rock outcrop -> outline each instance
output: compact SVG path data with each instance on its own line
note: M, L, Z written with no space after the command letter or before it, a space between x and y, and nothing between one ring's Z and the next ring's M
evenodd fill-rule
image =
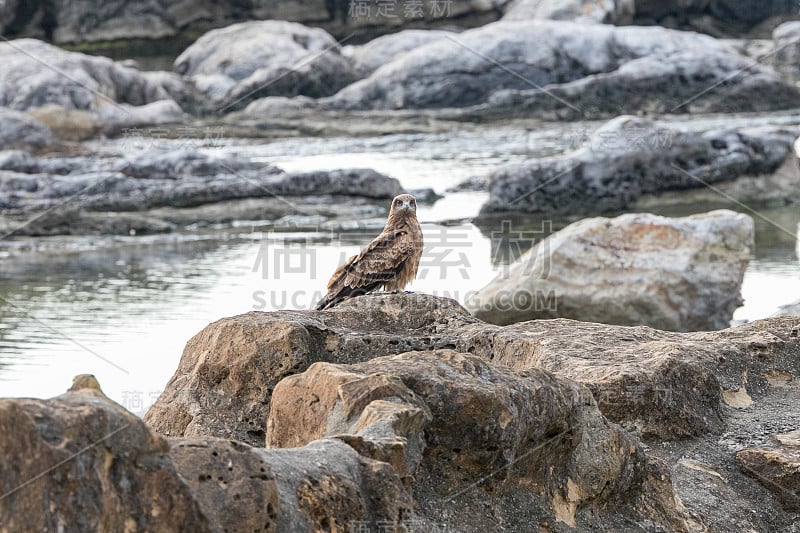
M630 24L635 12L635 0L604 0L600 1L592 0L515 0L508 5L503 20L523 21L537 19L566 20L578 22L615 24Z
M39 119L52 126L55 134L63 133L64 140L80 140L95 132L118 133L122 128L148 124L161 124L167 122L183 122L185 118L167 90L151 78L132 68L126 67L107 58L66 51L35 39L20 39L0 43L0 107L23 111L45 108L34 112ZM104 129L105 119L114 116L113 123Z
M777 69L790 75L795 78L800 77L800 21L794 21L784 22L776 28L772 33L773 43L773 50L770 55L770 62Z
M521 370L542 368L586 385L596 396L601 412L610 419L645 434L667 439L720 430L722 423L722 389L733 395L744 387L742 372L750 376L747 386L757 386L761 375L769 371L790 371L800 358L796 318L777 318L719 332L697 333L672 333L641 327L610 326L565 320L533 321L502 327L479 322L452 300L419 295L396 294L358 297L325 312L295 312L251 313L213 323L188 342L178 369L161 396L144 418L160 433L175 436L209 435L242 440L253 445L263 445L272 391L283 378L303 371L316 362L351 364L390 354L449 348Z
M429 43L397 57L366 78L350 85L332 97L319 102L325 109L360 110L462 108L477 106L468 116L539 116L549 118L583 118L633 112L741 111L789 108L800 104L800 90L784 81L772 70L757 65L711 37L653 27L620 27L559 21L536 20L524 22L499 22ZM748 77L735 77L744 69L748 69Z
M463 516L447 518L448 507L460 507L464 491L490 491L496 503L494 517L513 530L525 527L513 505L526 500L528 505L552 509L553 518L575 527L597 521L597 517L583 517L588 503L601 508L610 500L619 504L632 500L646 478L646 457L639 444L617 426L608 424L598 412L589 390L538 369L518 372L494 366L479 357L448 350L399 354L353 365L313 364L306 372L281 380L273 392L266 442L268 447L299 447L323 437L335 437L351 445L362 454L392 464L417 494L423 513L444 523L446 529L463 526ZM440 502L429 495L454 495ZM487 488L470 486L487 482Z
M208 32L186 49L175 61L175 71L187 77L209 101L209 111L228 112L242 108L255 99L270 96L292 96L303 95L313 97L330 96L356 79L349 60L342 56L336 40L323 30L283 21L255 21L237 24Z
M54 144L55 139L50 129L44 124L32 116L25 113L0 107L0 147L6 150L21 150L34 151L46 148Z
M373 72L385 64L394 60L403 54L427 44L442 39L449 35L454 36L459 35L452 32L437 30L413 30L406 30L376 38L362 45L345 47L342 52L352 63L358 78L364 78L370 76Z
M380 34L395 31L400 27L433 27L455 23L469 27L497 20L507 0L453 0L447 3L434 0L421 0L406 7L402 4L378 5L374 3L353 4L345 0L276 0L268 2L254 2L197 0L157 1L144 3L134 0L120 0L112 4L98 1L86 1L79 4L62 0L51 2L6 0L0 4L0 32L6 36L46 38L57 43L69 43L163 39L186 40L200 32L229 25L233 22L270 19L297 22L321 27L343 38L357 30L364 35Z
M168 442L148 429L141 420L104 396L96 384L84 378L70 392L49 400L19 399L0 399L0 429L4 436L0 441L0 449L6 466L0 470L0 529L7 531L94 531L180 530L210 531L209 522L170 460Z
M800 429L784 434L776 434L772 436L772 443L768 446L756 448L748 448L737 452L736 458L744 471L756 479L772 492L787 510L797 512L800 508Z
M402 192L398 180L369 169L349 169L326 171L287 173L276 167L229 157L215 158L195 149L162 150L150 149L128 157L34 157L20 151L0 152L0 187L6 194L0 204L0 230L10 230L39 212L47 215L14 230L15 234L35 235L116 233L169 231L176 224L215 221L229 221L240 215L258 212L260 217L280 217L298 213L333 216L343 209L336 204L350 204L350 210L364 207L368 203L388 199ZM230 202L265 198L258 206L232 206ZM128 218L120 220L119 213ZM214 205L224 206L215 210Z
M4 531L191 531L195 532L256 531L260 532L346 530L354 523L396 526L411 515L411 501L399 478L388 464L363 457L339 440L319 440L299 450L256 450L240 442L212 438L196 439L164 439L147 428L140 419L105 397L92 376L78 376L68 393L50 400L0 399L0 425L5 437L0 439L0 450L9 467L0 471L0 529Z
M793 303L782 306L779 310L774 316L795 316L800 317L800 301L798 301Z
M2 82L0 89L0 105L18 110L26 110L48 104L57 104L67 109L95 110L101 105L111 105L121 103L138 106L169 98L168 92L149 80L135 69L124 67L107 58L66 51L35 39L21 39L0 43L0 70Z
M504 272L470 299L467 306L475 316L492 323L505 324L538 318L564 318L623 325L647 325L665 330L684 331L721 329L728 327L735 311L742 303L740 290L745 271L754 248L754 221L749 215L720 210L678 219L646 214L628 214L613 218L588 218L572 224L536 244Z
M565 155L530 160L501 167L489 177L490 198L481 209L483 214L514 211L555 215L592 214L626 209L642 198L670 191L680 192L726 185L740 179L768 177L779 172L786 173L791 184L800 185L800 174L793 156L793 144L797 136L797 131L776 129L737 131L733 130L711 131L701 135L659 126L648 120L623 115L608 122L594 132L590 141L578 149ZM769 196L769 192L760 192L756 184L732 195L750 201ZM786 194L790 194L791 187L784 187Z
M413 520L423 520L426 528L444 527L470 531L492 530L500 519L511 531L524 530L532 521L556 532L572 523L583 529L650 531L654 523L669 531L735 531L744 523L757 527L782 527L790 517L773 510L767 518L749 511L762 496L757 483L743 474L726 474L725 488L709 492L698 474L727 467L685 459L687 453L708 462L720 455L735 460L723 433L729 419L741 422L747 401L760 402L780 376L789 381L800 374L800 322L788 317L770 319L718 332L672 333L644 327L610 326L566 320L541 320L500 327L479 322L451 300L412 294L359 296L327 311L251 313L213 323L189 342L175 376L144 420L156 430L194 441L215 437L243 439L255 446L269 445L267 452L290 453L321 442L342 441L366 459L390 465L415 500ZM609 420L650 441L648 453ZM728 500L727 519L707 510ZM681 476L680 492L674 492L670 474ZM692 443L700 443L706 453L692 452Z

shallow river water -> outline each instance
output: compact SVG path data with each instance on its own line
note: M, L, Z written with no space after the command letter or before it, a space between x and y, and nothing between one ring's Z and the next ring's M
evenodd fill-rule
M378 232L375 228L340 234L313 228L314 221L298 218L300 227L291 232L271 233L267 221L244 221L236 224L159 236L75 240L75 252L34 253L2 259L0 273L0 396L52 396L65 391L75 374L94 373L109 396L135 412L144 412L174 372L185 342L205 325L220 318L255 310L309 307L317 300L334 268ZM453 297L463 302L505 268L517 252L492 245L493 225L477 227L470 222L487 196L480 192L444 193L448 188L472 176L483 176L502 163L557 153L579 145L598 124L578 123L534 126L511 125L468 129L460 133L382 136L377 138L286 139L277 141L212 139L201 145L202 150L268 162L289 170L309 170L367 166L398 178L406 189L430 187L446 196L433 205L421 206L418 215L424 227L427 259L423 261L420 276L409 289ZM800 299L800 270L797 235L800 213L796 206L759 210L756 220L756 250L745 277L743 291L745 303L733 317L739 321L769 317L779 306ZM708 117L675 123L693 129L761 122L798 124L795 114L760 117ZM95 148L133 153L157 142L176 149L187 144L182 140L135 141L124 138L96 144ZM721 206L748 213L744 206L731 205L721 198L719 204L663 213L687 214ZM518 228L542 236L542 220L523 219ZM91 240L100 240L102 245L86 249ZM551 221L555 230L569 221Z

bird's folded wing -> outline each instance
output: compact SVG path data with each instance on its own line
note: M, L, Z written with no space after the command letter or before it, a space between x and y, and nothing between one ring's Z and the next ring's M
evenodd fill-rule
M387 235L381 235L373 241L357 256L350 262L344 266L344 285L352 288L370 286L376 283L389 282L395 278L412 255L415 247L413 239L410 234L404 232L399 234Z

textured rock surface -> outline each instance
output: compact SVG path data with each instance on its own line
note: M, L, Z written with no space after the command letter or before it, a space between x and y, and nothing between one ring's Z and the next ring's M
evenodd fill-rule
M790 21L779 25L772 33L774 52L771 56L770 62L778 69L788 73L793 76L800 76L800 21Z
M0 473L0 531L189 531L221 533L227 531L292 532L332 530L345 531L353 523L396 525L411 514L411 501L398 476L389 465L360 456L353 449L337 440L321 440L301 449L283 450L254 449L242 443L213 438L193 439L165 439L152 433L138 418L104 396L93 376L78 376L67 394L48 400L16 399L0 400L0 426L7 438L0 439L0 450L10 466Z
M261 531L265 532L346 531L354 524L365 523L373 527L379 524L394 526L410 515L412 503L397 475L389 465L363 457L339 441L328 439L317 441L302 448L287 450L265 450L251 447L239 442L212 438L169 439L170 448L169 455L215 531Z
M744 385L759 386L759 375L769 371L793 372L800 356L796 318L777 318L719 332L680 334L649 329L582 323L568 320L534 321L503 327L486 324L475 319L453 301L426 296L401 294L358 297L327 312L294 312L250 313L211 324L188 342L176 374L144 419L159 432L174 436L211 435L242 440L258 446L264 442L271 392L282 378L303 371L315 362L352 363L406 351L450 348L520 369L543 368L587 385L596 394L601 412L612 420L647 435L673 438L719 430L722 425L720 386L734 396ZM743 381L743 371L752 377Z
M208 326L188 342L178 368L159 399L145 415L145 420L158 431L173 436L211 435L241 440L256 445L264 445L270 394L281 378L306 370L314 362L354 363L382 355L432 347L432 339L422 342L402 338L402 331L433 328L451 315L465 317L465 312L455 301L397 295L390 298L388 305L371 299L354 299L361 311L347 312L351 304L340 305L327 315L319 312L253 313L222 320ZM357 335L367 330L367 313L375 328L391 327L389 334L376 330L365 339ZM377 307L373 312L361 306L369 303Z
M355 110L374 109L415 109L461 107L487 104L474 110L475 115L569 117L573 118L620 113L620 108L634 110L686 112L702 106L730 111L788 108L800 103L800 90L782 81L771 69L759 67L709 36L652 27L618 27L597 24L585 25L571 22L538 20L526 22L500 22L464 32L452 39L438 40L419 47L384 65L367 78L348 86L333 97L322 102L326 108ZM746 78L734 77L745 67L751 67ZM728 83L715 83L727 77Z
M383 65L392 61L403 54L426 44L445 38L449 35L454 37L458 35L452 32L432 30L406 30L379 37L370 41L364 45L347 47L342 52L352 61L355 71L359 78L368 76Z
M507 7L503 20L523 21L537 19L567 20L581 22L615 24L630 24L635 10L635 1L628 0L516 0Z
M598 213L625 209L644 195L704 188L750 176L763 176L775 173L792 157L797 132L790 130L711 131L701 135L659 126L648 120L623 115L608 122L594 132L590 141L580 148L565 155L529 160L499 168L490 177L490 198L482 208L482 213L513 211L550 214ZM800 185L800 172L793 165L795 181Z
M0 531L97 531L178 530L211 531L210 526L186 485L176 471L168 456L169 446L165 439L154 434L135 416L109 400L96 388L86 383L67 393L49 400L19 399L0 399L0 429L4 436L0 441L4 465L0 472Z
M68 109L58 104L46 104L46 105L29 110L28 114L47 126L55 136L62 140L73 141L79 141L92 138L102 131L102 125L96 116L86 110ZM4 149L7 146L3 142Z
M98 133L117 134L121 129L134 126L186 122L186 117L171 96L179 94L174 79L162 79L122 65L107 58L66 51L34 39L19 39L0 43L0 106L22 111L30 110L35 117L51 127L57 137L71 141L84 140Z
M55 140L51 131L45 124L28 114L0 107L0 145L3 149L32 150L40 150L53 144Z
M173 37L188 39L207 29L222 27L238 21L271 19L298 22L325 28L343 38L357 30L367 35L390 32L404 26L416 27L437 26L455 23L472 26L496 20L501 14L505 0L454 0L446 4L436 0L422 0L407 7L403 4L380 7L373 3L358 9L346 0L278 0L267 2L255 2L198 0L156 1L117 0L113 2L94 0L71 1L57 0L53 2L6 0L0 4L0 32L7 36L47 38L59 43L92 42L113 40L154 39Z
M755 478L774 494L787 510L796 511L800 510L800 429L789 433L773 435L773 442L771 446L745 449L737 452L736 457L741 466L747 473Z
M798 301L793 303L782 306L778 312L773 316L795 316L800 317L800 301Z
M206 33L184 51L175 61L175 71L190 78L199 91L209 98L216 111L229 112L243 107L253 100L268 96L291 96L302 95L318 97L331 95L356 79L351 65L341 54L336 40L320 28L309 28L299 24L280 21L256 21L238 24Z
M729 325L735 311L742 303L740 292L743 277L754 247L754 222L750 216L725 210L681 218L671 218L645 214L628 214L610 219L597 217L581 220L537 243L504 273L480 290L468 305L475 316L492 323L505 324L538 318L564 317L587 321L626 325L647 325L667 330L680 331L722 329Z
M24 110L49 104L57 104L69 109L95 110L101 105L115 102L138 106L169 98L169 94L160 86L150 81L137 70L121 66L107 58L66 51L34 39L20 39L13 41L0 43L0 105L19 110Z
M100 106L97 113L102 124L104 133L108 135L117 135L141 126L155 126L169 124L184 124L190 121L189 117L173 99L166 99L139 106L132 106L125 104Z
M487 472L499 472L502 483L493 487L492 496L499 500L532 490L551 510L556 519L574 526L583 521L580 514L590 501L601 508L606 501L624 502L639 491L646 473L644 452L629 435L602 419L587 389L539 370L516 372L491 365L477 356L446 350L429 352L412 352L352 365L313 364L305 373L283 379L274 390L266 443L270 447L299 446L324 436L335 436L368 454L387 458L410 476L417 475L429 485L417 492L454 493L465 485L481 480ZM497 518L513 530L526 525L501 512ZM460 516L445 521L447 528L463 526ZM418 498L425 512L435 512L437 506Z
M288 173L267 164L244 161L237 158L215 158L195 149L162 150L150 149L128 157L34 157L19 151L0 152L0 189L4 194L0 208L0 228L11 230L31 218L32 214L47 212L45 216L13 231L29 235L128 233L130 229L148 233L170 230L172 224L230 220L248 213L279 217L298 213L334 216L343 209L336 204L349 204L350 211L365 207L365 202L381 202L403 192L398 181L370 169L350 169L297 173ZM225 203L244 199L268 199L257 207ZM147 219L143 221L143 212L159 210ZM185 211L163 211L166 207ZM213 206L224 206L223 212Z
M741 443L758 443L762 424L791 422L798 388L779 385L800 376L800 321L785 316L717 332L673 333L642 327L610 326L566 320L542 320L500 327L479 322L450 300L411 294L361 296L325 312L252 313L215 322L190 341L175 377L146 418L149 425L172 434L215 435L244 438L256 445L293 446L339 439L367 458L390 464L415 497L415 509L410 522L426 530L444 527L466 531L492 531L501 518L509 531L524 531L533 521L552 531L566 531L572 515L579 529L642 531L668 530L738 532L743 525L758 530L779 530L792 520L756 481L743 474L733 458ZM606 421L585 399L588 388L604 416L649 439L646 464L629 460L639 455L625 446L630 437ZM638 480L614 475L636 471ZM557 431L569 425L568 440ZM273 451L288 454L302 448ZM548 470L538 469L544 459Z
M547 85L541 90L525 87L521 89L501 90L492 94L483 108L476 109L472 114L484 116L523 116L532 115L553 120L592 118L609 118L628 113L666 114L687 113L728 113L765 111L795 108L800 100L800 91L792 84L784 80L771 68L760 66L750 58L741 56L730 49L720 49L721 41L714 41L715 45L698 43L689 48L666 54L659 52L627 61L617 69L558 85Z

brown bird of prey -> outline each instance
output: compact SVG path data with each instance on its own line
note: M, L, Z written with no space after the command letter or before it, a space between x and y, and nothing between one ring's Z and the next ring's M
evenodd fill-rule
M423 236L420 225L416 217L416 200L411 194L400 194L393 199L387 222L381 233L358 254L351 257L335 271L327 286L327 294L316 305L317 310L330 308L347 299L381 289L392 291L402 289L416 277L423 248Z

